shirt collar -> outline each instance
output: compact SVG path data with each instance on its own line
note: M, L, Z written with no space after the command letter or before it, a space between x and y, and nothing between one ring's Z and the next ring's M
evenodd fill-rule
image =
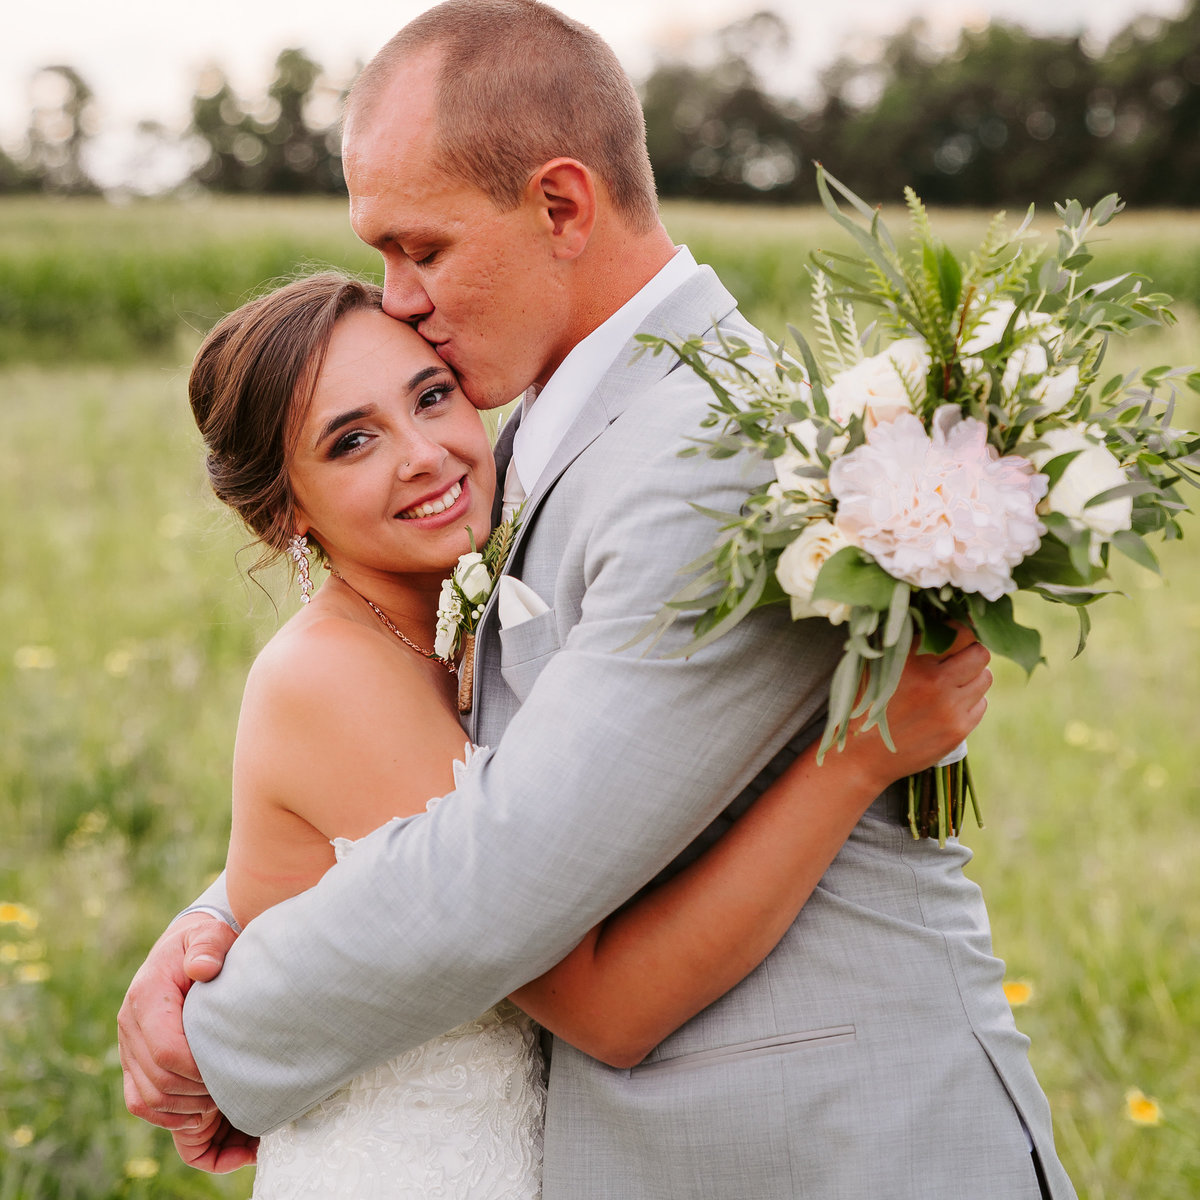
M558 446L584 407L600 380L648 316L665 299L699 269L692 253L682 245L660 271L619 309L571 350L540 392L530 388L521 402L522 417L513 442L513 459L525 492L531 493Z

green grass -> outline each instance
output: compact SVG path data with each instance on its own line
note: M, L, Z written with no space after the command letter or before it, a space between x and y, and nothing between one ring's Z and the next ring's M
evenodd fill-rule
M131 365L11 366L0 370L0 506L6 515L0 592L0 938L0 1200L246 1197L250 1173L215 1181L178 1164L167 1137L124 1112L115 1044L115 1014L128 980L166 919L221 867L228 824L228 776L236 711L248 662L279 620L271 601L238 574L240 535L209 498L184 396L186 352L196 336L185 327L177 345ZM1200 1064L1191 1047L1200 1019L1200 792L1192 745L1200 719L1200 530L1190 518L1187 539L1163 551L1165 585L1130 566L1120 579L1127 593L1099 606L1091 648L1075 662L1070 621L1050 622L1049 667L1027 682L1001 662L989 717L971 745L988 827L965 833L978 855L970 870L988 895L997 951L1034 994L1016 1013L1053 1106L1062 1157L1086 1200L1167 1200L1200 1193ZM118 210L119 236L100 210L87 209L69 237L56 209L24 209L25 230L13 232L13 208L0 205L0 260L53 234L63 256L93 254L92 283L104 277L98 230L110 230L109 257L174 254L184 229L196 268L245 273L244 291L260 283L256 238L342 261L352 247L340 207L242 204L197 209L185 222L166 206ZM723 235L713 210L671 209L671 227L709 259L704 238L750 273L783 262L823 224L810 213L726 213ZM1126 363L1195 359L1200 323L1186 311L1180 327L1122 351ZM1125 1091L1134 1086L1161 1102L1162 1125L1140 1128L1125 1116ZM1200 424L1194 402L1179 423ZM283 614L296 600L277 587ZM135 1179L140 1159L158 1173Z
M378 255L353 238L345 202L327 199L225 198L180 201L148 200L117 208L100 200L0 199L0 363L81 361L127 363L153 358L169 363L185 356L211 324L267 281L289 275L299 265L336 265L369 275L379 271ZM670 233L715 268L751 320L777 338L806 308L805 262L812 247L848 248L848 243L819 207L792 209L730 207L674 202L663 206ZM1200 310L1200 216L1188 213L1124 213L1111 228L1112 240L1097 242L1095 271L1100 278L1136 269L1188 306ZM969 250L982 232L989 214L952 211L935 214L935 226L956 249ZM899 199L884 212L894 236L904 236L907 219ZM1050 204L1037 227L1048 232L1055 224Z

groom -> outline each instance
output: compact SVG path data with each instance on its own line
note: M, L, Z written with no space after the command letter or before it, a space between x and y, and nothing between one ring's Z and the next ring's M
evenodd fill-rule
M526 390L522 414L503 434L497 456L527 505L511 568L549 607L538 617L501 631L491 610L478 637L472 740L497 748L486 769L434 810L373 835L314 890L263 914L231 947L229 929L198 910L168 929L131 985L119 1023L131 1111L170 1128L194 1162L225 1169L251 1156L215 1117L207 1091L237 1129L260 1133L298 1114L352 1076L477 1014L564 955L585 932L694 844L713 838L818 729L839 639L823 621L797 627L766 609L689 660L620 650L679 585L678 570L710 545L715 526L691 504L729 511L762 476L762 465L677 456L705 412L707 389L669 356L632 358L638 330L672 336L754 335L712 273L675 248L659 221L637 98L609 48L591 32L534 0L449 0L408 25L365 69L349 101L343 150L355 231L385 258L385 310L417 327L457 372L470 399L486 409ZM545 1200L785 1197L1072 1197L1054 1151L1048 1111L1005 1003L980 894L960 873L967 851L911 841L890 793L876 801L779 947L750 977L627 1071L605 1067L560 1042L553 1047L545 1159ZM224 908L220 886L202 902ZM187 995L189 979L218 976ZM689 639L681 622L668 649Z

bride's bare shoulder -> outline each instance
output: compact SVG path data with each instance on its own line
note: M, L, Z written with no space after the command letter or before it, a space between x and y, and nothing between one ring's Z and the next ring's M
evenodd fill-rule
M311 718L323 725L338 720L329 709L349 714L373 709L389 720L417 713L427 715L436 691L419 659L380 636L379 628L334 608L329 611L300 612L282 627L260 651L249 672L242 706L264 707L293 728L305 726Z

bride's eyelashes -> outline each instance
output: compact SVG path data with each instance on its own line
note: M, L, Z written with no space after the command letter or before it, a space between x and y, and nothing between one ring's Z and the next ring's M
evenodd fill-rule
M342 458L362 448L367 442L371 435L365 430L351 430L338 437L328 450L328 458L333 459Z
M423 389L417 397L414 406L417 413L429 413L445 405L458 389L455 382L446 379ZM351 429L342 433L331 443L327 452L327 457L332 460L342 458L364 448L375 435L372 431L365 429Z
M456 384L446 381L434 385L422 391L417 400L416 408L418 412L427 411L445 402L457 389Z

